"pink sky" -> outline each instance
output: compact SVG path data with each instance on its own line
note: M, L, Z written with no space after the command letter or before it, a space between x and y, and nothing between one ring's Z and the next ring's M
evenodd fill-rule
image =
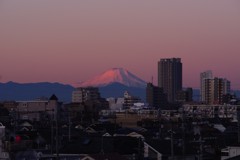
M164 1L154 0L150 1L142 0L121 0L117 1L105 0L93 0L89 1L73 0L41 0L37 1L29 0L0 0L0 82L14 81L23 83L28 82L39 82L43 81L56 82L71 84L89 79L106 70L115 67L122 67L127 69L146 81L150 81L153 75L156 83L157 77L157 63L160 58L177 57L182 58L183 66L183 85L196 88L199 88L199 73L205 70L212 70L215 76L221 77L225 77L232 82L232 88L240 89L240 76L239 72L240 62L240 0L234 0L229 1L223 0L201 0L197 1L189 0L176 0Z

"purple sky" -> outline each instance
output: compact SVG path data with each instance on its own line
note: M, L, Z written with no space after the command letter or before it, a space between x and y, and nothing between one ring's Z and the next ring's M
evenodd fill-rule
M164 1L154 0L150 1L142 0L121 0L117 1L107 0L92 0L88 1L76 0L41 0L37 1L33 0L0 0L0 70L1 82L14 81L21 82L39 82L44 81L65 83L72 84L89 79L106 70L115 67L122 67L127 69L146 81L150 81L153 75L155 83L157 79L157 63L160 58L178 57L182 58L183 66L183 85L196 88L199 88L199 73L206 70L212 70L214 75L220 77L225 77L232 82L232 88L240 89L240 76L239 72L240 62L240 0L201 0L197 1L189 0L170 0Z

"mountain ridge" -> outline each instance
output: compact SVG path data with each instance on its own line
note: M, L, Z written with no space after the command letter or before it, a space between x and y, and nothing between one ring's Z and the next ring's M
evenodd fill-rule
M0 101L24 101L35 100L42 97L47 98L49 98L53 93L57 96L59 100L65 103L67 103L71 102L72 94L72 93L75 89L75 87L66 84L62 84L58 82L37 82L25 83L21 83L10 81L9 82L3 83L0 82ZM124 85L117 82L113 82L113 83L103 86L98 87L101 95L101 97L105 98L114 97L123 97L123 95L125 91L129 91L131 95L137 96L138 97L145 101L145 88L133 87L129 87Z
M38 98L43 97L49 98L52 94L56 94L60 101L67 103L71 102L72 90L73 92L76 88L72 86L67 84L62 84L58 82L45 82L21 83L9 81L10 82L2 83L0 81L0 101L12 101L10 100L16 101L33 100ZM98 87L101 95L103 98L116 97L123 97L124 91L129 91L130 95L136 96L140 98L144 101L146 100L146 90L145 88L133 87L129 87L124 85L117 82L115 82L104 86ZM197 101L199 100L199 96L200 92L199 89L193 89L193 99ZM240 90L231 90L237 95L235 96L240 97Z
M56 94L56 95L60 100L61 101L66 102L70 102L71 101L71 97L72 91L75 89L71 85L63 84L56 82L46 82L26 83L19 83L10 81L5 83L0 83L0 100L3 101L10 101L15 100L13 101L33 100L42 97L44 97L49 98L52 94Z

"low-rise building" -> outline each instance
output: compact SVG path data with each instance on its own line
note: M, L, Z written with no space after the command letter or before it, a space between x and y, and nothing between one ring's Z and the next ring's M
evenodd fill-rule
M221 150L221 160L224 160L235 157L240 155L240 147L238 146L230 146Z
M129 92L125 91L124 96L124 100L123 107L127 109L135 105L133 104L135 103L141 102L141 99L137 97L130 95Z
M184 103L188 102L192 102L193 91L192 88L187 88L187 89L180 91L177 92L177 101L180 102Z
M39 121L41 120L41 116L43 113L51 115L54 115L54 118L56 118L57 110L58 109L61 107L62 103L60 102L58 102L58 98L54 95L53 95L48 99L50 100L40 100L42 99L27 101L23 101L9 102L5 102L4 105L9 111L11 116L13 116L14 120L24 120Z
M198 104L194 105L186 104L187 105L183 105L183 109L186 115L189 116L203 118L212 118L216 117L223 118L230 118L234 120L237 120L238 113L240 110L240 105L227 105L229 104L223 105L208 105Z
M166 106L167 102L167 97L165 93L163 92L163 88L158 87L153 85L152 83L148 83L146 89L146 101L149 105L150 107L157 108L164 108Z
M89 101L99 100L100 98L100 96L99 89L95 87L79 87L81 88L76 88L72 93L72 102L75 103L80 103L85 102L91 100Z

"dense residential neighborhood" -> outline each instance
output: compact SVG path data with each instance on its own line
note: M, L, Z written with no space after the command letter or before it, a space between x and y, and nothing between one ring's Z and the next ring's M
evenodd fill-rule
M168 99L163 87L154 86L151 82L145 85L146 96L145 100L133 95L128 91L123 92L121 97L115 97L103 98L98 88L93 86L76 88L72 93L72 102L64 103L54 94L49 97L41 97L33 100L15 101L2 101L0 104L0 130L1 136L0 155L0 159L9 159L26 160L39 159L49 160L58 159L103 160L165 160L163 159L190 160L233 159L240 156L240 131L239 127L240 103L239 99L235 95L227 96L221 92L221 101L197 101L193 100L192 89L188 88L181 91L172 92L172 96ZM168 64L168 60L162 62Z

